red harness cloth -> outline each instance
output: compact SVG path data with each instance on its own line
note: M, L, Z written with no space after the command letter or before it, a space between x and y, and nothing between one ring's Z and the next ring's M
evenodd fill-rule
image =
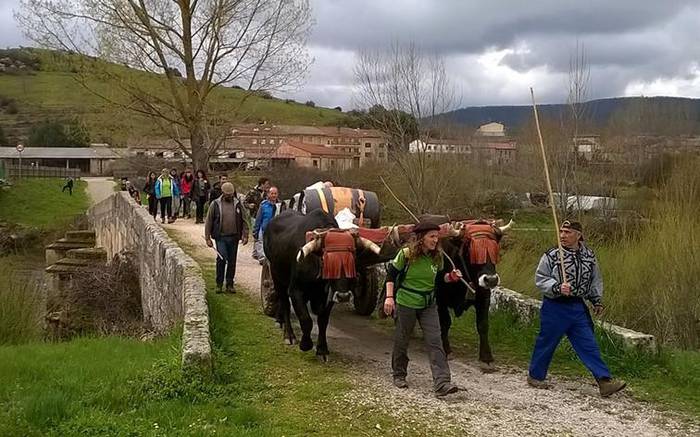
M469 250L470 264L480 265L486 264L489 259L493 264L497 264L499 260L499 245L495 231L492 225L479 223L468 224L466 231L466 235L469 242Z
M323 251L323 265L322 278L327 279L356 278L355 255L355 240L351 233L347 231L337 230L331 230L325 235Z

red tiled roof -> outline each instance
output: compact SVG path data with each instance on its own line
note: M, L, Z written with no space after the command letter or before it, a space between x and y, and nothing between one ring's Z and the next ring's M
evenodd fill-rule
M285 140L281 144L299 149L312 155L319 156L344 157L353 157L353 154L328 147L322 145L310 144L294 141Z

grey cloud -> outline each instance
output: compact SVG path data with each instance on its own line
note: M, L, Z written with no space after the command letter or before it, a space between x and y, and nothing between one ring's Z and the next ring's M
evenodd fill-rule
M13 9L17 8L19 4L19 0L0 0L0 47L10 47L28 44L26 40L16 25L13 15Z

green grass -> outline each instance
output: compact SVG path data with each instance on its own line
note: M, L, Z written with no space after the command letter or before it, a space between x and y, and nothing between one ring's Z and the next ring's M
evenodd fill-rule
M72 195L60 192L65 180L57 178L26 178L15 182L9 190L0 190L0 220L22 225L36 227L46 230L55 230L66 226L75 216L85 212L89 204L88 195L86 191L86 182L76 179Z
M129 435L178 436L211 434L238 436L263 436L350 435L376 433L375 425L379 424L384 433L396 435L402 426L383 414L363 406L351 405L341 395L351 390L350 363L335 361L328 364L320 364L312 353L301 353L298 348L284 345L279 330L270 319L261 314L258 303L240 293L234 296L213 294L213 272L205 265L214 355L214 373L212 379L185 379L180 369L180 337L175 335L149 343L123 338L83 338L60 344L33 344L11 347L0 347L0 435L85 435L96 436ZM415 430L407 430L404 435L426 435L419 424Z
M40 71L30 75L12 75L0 74L0 95L16 100L18 109L17 115L0 112L0 121L7 134L26 136L32 125L47 119L57 119L78 118L86 124L94 142L108 142L116 146L124 145L131 138L159 136L151 120L110 104L80 84L76 73L64 71ZM231 88L219 88L212 95L211 106L225 114L226 121L233 123L266 121L279 124L334 125L343 121L347 116L338 111L275 99L266 99L252 95L240 106L246 92ZM117 67L129 82L150 83L148 90L161 90L166 97L165 87L159 77ZM118 88L95 78L88 81L89 86L114 101L128 102L128 95L119 93Z

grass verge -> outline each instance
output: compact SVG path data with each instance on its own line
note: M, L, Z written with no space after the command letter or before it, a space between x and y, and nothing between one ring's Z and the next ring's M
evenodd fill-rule
M59 178L26 178L15 182L11 189L0 191L0 220L22 225L36 227L46 230L55 230L65 227L75 216L84 212L90 204L86 190L87 182L76 179L72 197L67 191L62 194L61 190L65 181Z

